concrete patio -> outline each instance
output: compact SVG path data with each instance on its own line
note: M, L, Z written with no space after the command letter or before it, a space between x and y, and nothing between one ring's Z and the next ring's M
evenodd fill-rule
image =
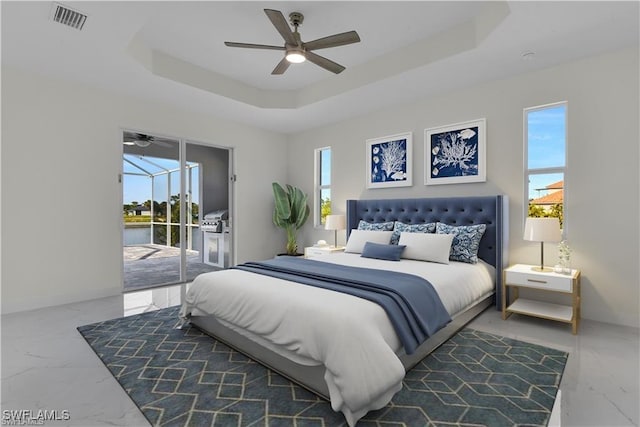
M124 246L123 250L124 266L124 288L125 292L180 282L180 249L161 245L149 244L136 245ZM220 270L220 268L202 263L198 251L187 250L187 260L186 277L187 281L191 281L199 274L212 271Z

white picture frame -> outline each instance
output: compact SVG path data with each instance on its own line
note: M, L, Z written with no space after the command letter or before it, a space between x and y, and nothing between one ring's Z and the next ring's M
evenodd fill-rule
M486 182L486 119L480 119L425 129L424 146L425 167L424 172L424 185L430 185L469 183Z
M368 189L412 186L412 132L408 132L366 140L366 185Z

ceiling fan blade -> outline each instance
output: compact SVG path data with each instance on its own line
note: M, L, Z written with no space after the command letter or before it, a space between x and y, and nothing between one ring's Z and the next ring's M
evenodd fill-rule
M166 137L152 137L154 142L163 142L169 144L177 144L179 140L175 139Z
M311 50L327 48L340 46L355 43L360 42L360 38L356 31L351 31L329 36L311 41L303 44L306 50Z
M290 63L285 57L280 61L274 69L271 74L274 75L280 75L284 73L288 68L290 64Z
M124 131L123 134L123 139L126 141L130 141L139 139L143 137L145 137L141 134L137 133L128 131Z
M155 138L151 140L151 143L160 146L167 148L171 148L173 146L168 142L164 141L160 139Z
M174 139L162 137L152 137L151 139L152 143L168 148L177 147L178 141Z
M287 21L281 12L277 10L268 9L264 9L264 11L272 23L283 38L287 44L297 45L297 42Z
M229 47L248 48L260 49L277 50L284 50L286 49L282 46L275 46L269 45L255 44L235 42L224 42L225 45Z
M306 52L306 59L315 64L327 70L337 74L341 73L345 68L345 67L330 60L326 58L316 54L312 52Z

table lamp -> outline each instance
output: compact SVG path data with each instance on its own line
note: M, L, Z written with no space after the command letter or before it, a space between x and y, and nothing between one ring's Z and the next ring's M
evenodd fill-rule
M524 240L540 242L541 254L540 266L532 267L532 270L540 272L550 272L554 270L548 267L544 267L544 242L557 242L561 241L561 233L560 224L558 218L546 217L542 218L534 217L527 217L525 223Z
M345 215L327 215L325 221L325 230L334 230L334 247L337 247L337 230L344 230L346 227L346 219Z

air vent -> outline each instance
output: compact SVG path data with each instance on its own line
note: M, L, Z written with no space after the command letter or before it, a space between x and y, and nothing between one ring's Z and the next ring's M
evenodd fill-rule
M53 21L79 30L83 30L82 29L87 18L87 15L63 5L62 4L54 3L52 13L52 17Z

